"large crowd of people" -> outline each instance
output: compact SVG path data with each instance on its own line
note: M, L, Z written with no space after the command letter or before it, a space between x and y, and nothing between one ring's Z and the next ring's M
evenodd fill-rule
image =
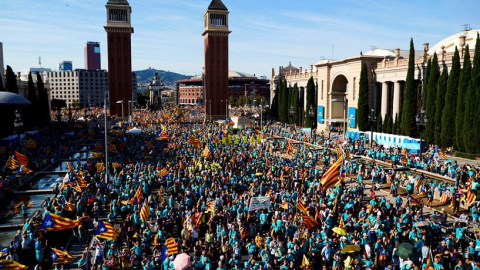
M365 163L353 158L354 154L361 154L380 160L392 160L415 157L398 149L369 148L367 141L333 138L320 133L314 139L294 127L267 122L263 129L250 125L234 129L228 124L204 121L204 116L197 108L183 109L168 108L158 112L140 111L133 113L133 125L142 130L141 134L130 134L123 125L109 131L109 163L105 164L102 156L91 156L87 163L73 163L63 183L54 189L54 196L44 201L44 212L32 213L5 252L5 257L37 269L52 269L52 264L59 269L178 269L177 260L184 252L190 257L190 266L180 269L275 269L282 270L305 269L463 269L480 269L480 237L469 242L468 224L461 218L450 227L446 227L448 218L445 211L425 212L420 195L433 200L435 191L447 193L457 207L460 203L460 190L477 191L476 174L470 175L470 169L453 163L439 166L448 171L454 168L451 176L460 180L450 186L428 179L421 175L399 172L375 163ZM56 263L51 249L64 247L69 233L74 237L73 246L84 248L81 257L64 264ZM77 226L59 231L45 227L47 216L70 218ZM474 204L467 213L470 223L478 220L478 207ZM386 183L390 184L391 196L376 190ZM97 152L105 146L96 140L91 151ZM324 180L330 174L335 173L346 178L330 177L330 183ZM291 140L311 143L320 147L311 147ZM403 198L398 192L402 187L408 192ZM77 140L71 143L78 146L82 136L74 136ZM91 134L101 134L102 130L93 128Z

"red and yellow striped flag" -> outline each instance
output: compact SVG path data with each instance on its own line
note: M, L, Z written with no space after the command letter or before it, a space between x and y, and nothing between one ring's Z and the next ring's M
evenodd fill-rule
M141 207L140 216L141 220L145 223L149 220L150 212L150 208L148 204L148 198L144 203L142 209Z
M28 268L28 266L23 265L13 260L9 260L5 259L4 260L0 260L0 269L11 270L27 270Z
M307 229L311 229L315 227L315 226L319 226L319 224L313 217L306 215L304 215L303 218L303 226L309 228Z
M322 177L321 179L322 189L324 190L332 186L333 186L343 178L339 177L340 171L340 167L343 161L344 155L342 154L339 158L327 171Z
M178 252L178 248L174 238L170 238L166 240L165 245L166 245L168 250L167 252L167 256L168 256L179 253Z
M296 203L296 208L302 212L303 214L308 215L308 214L305 204L302 200L302 199L299 198L297 205Z
M29 158L22 154L16 151L14 152L16 159L17 157L18 162L22 163L21 164L26 166L28 164L29 160Z

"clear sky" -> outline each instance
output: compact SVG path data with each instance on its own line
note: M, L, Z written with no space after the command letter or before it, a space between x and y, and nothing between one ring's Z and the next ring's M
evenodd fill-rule
M395 48L408 49L410 37L414 39L416 49L421 49L424 42L429 42L432 46L446 37L461 31L463 24L470 24L473 29L480 29L480 17L478 13L479 0L387 0L341 0L337 1L305 0L297 1L287 0L222 0L230 11L230 40L229 69L270 77L272 67L286 66L290 60L294 66L306 68L323 58L336 59L348 57L370 50L371 46L389 49ZM97 41L101 42L102 68L107 69L107 49L106 34L103 27L106 23L105 0L0 0L0 40L3 44L5 65L10 65L17 72L32 67L38 67L38 57L42 56L42 66L56 69L62 60L72 60L74 68L84 68L84 45L86 41ZM135 32L132 36L132 59L133 71L150 67L191 75L200 74L203 66L203 15L211 0L129 0L132 10L132 22Z

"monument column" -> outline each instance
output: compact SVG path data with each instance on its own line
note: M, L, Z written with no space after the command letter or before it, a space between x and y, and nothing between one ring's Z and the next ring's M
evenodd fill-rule
M398 113L399 120L401 116L400 114L399 116L400 110L400 89L401 91L400 81L396 81L394 82L393 95L393 110L392 117L395 122L395 117Z
M381 109L382 119L385 120L386 115L388 111L388 89L389 85L388 82L382 82L382 100Z

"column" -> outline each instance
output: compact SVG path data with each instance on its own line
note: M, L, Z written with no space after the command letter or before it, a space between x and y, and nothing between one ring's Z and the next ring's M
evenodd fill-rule
M400 110L400 89L401 91L400 83L401 82L398 81L394 82L393 97L393 113L392 117L395 122L395 118L396 114L399 114ZM398 115L399 118L402 116Z
M382 119L385 120L386 115L388 111L388 82L383 82L382 85L382 96L381 111Z

